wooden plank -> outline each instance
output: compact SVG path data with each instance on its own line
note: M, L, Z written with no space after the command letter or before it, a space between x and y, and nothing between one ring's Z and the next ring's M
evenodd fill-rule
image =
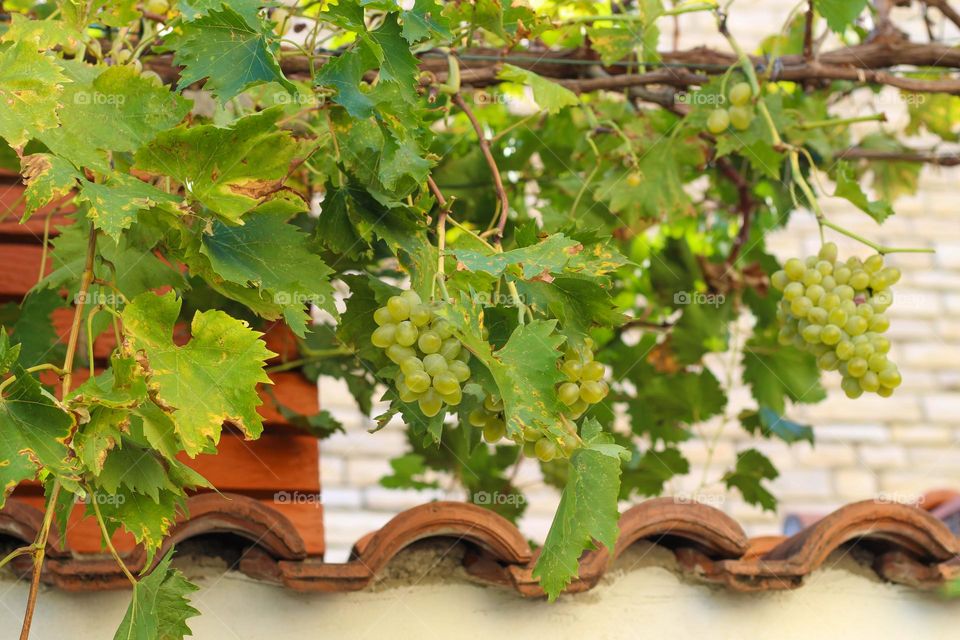
M42 246L3 243L0 247L0 300L19 300L35 285L39 278L39 271L42 255ZM49 274L49 259L45 272Z

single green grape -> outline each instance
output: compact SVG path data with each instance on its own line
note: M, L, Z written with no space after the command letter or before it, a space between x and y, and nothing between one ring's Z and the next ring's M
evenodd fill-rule
M740 82L733 86L729 94L730 101L732 105L741 107L749 104L753 97L753 93L749 84L745 82Z
M742 106L732 106L728 111L730 123L734 128L742 131L748 129L753 121L754 115L752 107Z
M847 362L847 370L850 376L855 378L859 378L864 375L868 369L868 364L867 360L856 355Z
M424 355L423 362L425 372L431 376L436 376L448 370L448 364L446 360L442 355L435 353Z
M453 361L459 353L461 348L461 343L456 337L444 339L438 352L449 361Z
M818 356L817 363L820 368L824 370L831 371L836 370L839 366L841 362L834 351L828 351Z
M820 306L829 311L833 310L840 307L842 301L839 296L835 293L831 292L824 296L819 303Z
M873 347L877 353L886 354L890 351L890 341L883 337L877 337L872 340Z
M810 268L806 270L802 279L803 284L807 287L818 284L822 281L824 275L814 268Z
M844 326L848 319L847 313L841 309L837 308L833 308L829 313L827 323L840 327Z
M411 321L406 320L401 322L396 325L395 341L402 346L411 346L416 342L418 335L417 329Z
M374 313L374 321L378 326L382 326L388 324L393 324L394 320L388 309L385 307L381 307L376 309Z
M771 277L771 284L776 290L782 291L790 281L785 271L781 270L777 270Z
M579 360L565 360L561 366L561 370L566 376L569 381L575 382L580 379L581 375L582 375L583 365Z
M864 262L864 269L871 274L880 271L884 265L884 259L882 255L878 254L874 254L866 259Z
M470 411L468 415L468 422L471 426L481 428L485 426L494 416L480 408L477 408Z
M811 344L817 344L821 342L821 334L823 327L817 324L810 324L801 330L801 335L806 343Z
M536 441L525 441L523 447L523 455L528 458L532 458L536 457Z
M832 291L837 285L837 284L833 275L824 275L824 276L820 284L826 292Z
M837 294L840 297L841 301L852 301L855 296L855 291L852 286L845 284L837 286L833 293Z
M408 300L398 295L399 296L393 296L388 299L386 307L394 320L398 322L407 319L411 310L411 306Z
M558 456L558 446L554 441L546 437L544 437L536 442L535 449L536 455L539 460L543 462L549 462Z
M864 333L868 327L868 321L864 318L860 316L855 316L850 318L849 318L844 328L846 332L852 336L858 336Z
M823 325L827 324L829 315L827 311L821 307L815 306L809 310L807 318L811 323L816 324Z
M856 310L857 315L861 316L869 321L875 314L875 309L868 303L857 305Z
M853 357L855 351L855 347L851 341L847 340L841 340L835 347L835 352L840 360L848 360Z
M431 320L433 316L432 312L428 306L422 304L418 304L413 307L410 312L410 320L418 328L427 325Z
M392 344L387 347L385 352L388 358L394 363L399 365L404 360L413 357L417 355L413 348L409 347L404 347L397 344Z
M425 354L436 354L440 349L443 342L439 334L432 330L428 330L422 332L419 336L417 344L421 352Z
M869 370L878 373L883 372L889 365L889 359L883 354L874 352L868 359L868 366Z
M453 326L446 320L442 318L438 318L433 321L432 326L433 331L443 340L444 340L453 336L454 330Z
M384 349L394 344L396 337L397 325L393 324L385 324L378 327L371 335L371 343L375 346Z
M730 126L730 117L728 113L725 109L714 109L709 115L707 119L707 128L710 133L716 135L723 133Z
M813 305L809 298L802 296L796 298L791 301L791 312L796 316L801 318L805 317Z
M461 403L462 399L462 390L458 385L454 391L450 393L440 395L445 403L450 406L457 406Z
M815 305L822 298L825 293L825 288L818 284L814 284L807 287L805 294Z
M418 403L419 407L426 417L431 417L436 416L440 411L443 405L441 397L433 389L429 389L419 398Z
M439 393L444 395L448 394L452 394L460 390L460 385L454 374L449 371L443 371L433 377L433 386Z
M837 325L829 324L824 326L819 337L822 342L827 345L835 345L840 341L843 336L842 330Z
M469 365L459 360L448 362L448 369L460 383L466 382L470 377L471 373Z
M580 386L574 382L567 382L560 385L558 389L558 396L561 402L566 405L569 406L573 405L580 397Z
M599 402L605 397L606 393L605 385L601 381L589 380L583 382L580 387L580 398L584 401L590 404L595 404Z
M492 418L483 428L483 438L488 443L493 444L502 439L506 431L504 421L498 418Z
M418 399L419 393L415 392L408 387L402 379L398 379L396 387L400 400L404 402L412 402Z
M791 301L804 295L805 287L801 282L792 282L784 288L783 294L783 298L788 301Z
M890 363L889 366L878 374L879 381L884 386L892 389L900 386L902 379L900 374L896 366Z
M503 410L503 403L500 397L495 395L488 395L484 401L484 407L487 411L494 412L498 412Z
M586 411L589 407L588 403L585 402L581 399L569 407L568 414L571 418L575 420L580 418Z
M595 360L585 363L583 366L581 376L583 380L592 380L594 381L602 379L605 374L605 368L603 364Z
M848 283L851 276L852 276L852 272L850 268L845 266L835 268L833 276L838 286L839 285L843 285Z
M784 265L784 271L791 281L801 281L806 269L802 261L797 258L790 258Z
M848 284L856 290L864 290L870 285L870 274L865 271L857 271L852 274L849 280Z
M405 290L399 295L403 298L406 299L412 308L422 304L422 299L416 291L412 290Z
M881 386L876 393L881 397L887 398L892 396L894 392L894 388L885 386Z
M832 242L827 242L821 246L821 248L818 253L818 257L831 263L836 262L838 255L838 248L836 244Z
M431 377L424 371L415 371L410 374L405 376L405 381L407 386L416 393L422 393L427 391L431 385Z
M424 371L423 361L416 357L412 357L404 360L400 363L400 368L403 374L408 376L415 372Z
M862 395L863 391L857 378L849 377L844 377L841 382L841 388L849 399L854 399L858 398Z
M875 371L867 371L860 379L860 386L863 391L868 392L876 392L881 387L878 375Z
M890 325L889 319L884 314L875 314L869 321L869 329L874 332L881 333L886 332Z
M825 278L832 275L834 268L833 263L825 260L819 260L816 264L814 268L820 273L823 278Z

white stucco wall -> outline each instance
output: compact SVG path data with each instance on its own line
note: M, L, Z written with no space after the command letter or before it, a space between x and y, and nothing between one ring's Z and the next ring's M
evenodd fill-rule
M723 588L685 581L662 558L670 554L656 547L632 552L623 566L590 592L565 597L553 604L540 600L525 600L512 591L448 581L407 569L403 586L346 594L302 594L256 582L234 572L202 579L193 603L203 614L189 623L197 640L357 639L430 640L513 638L585 639L668 638L675 640L805 640L816 638L855 640L944 640L956 638L960 601L945 601L936 596L878 581L873 575L841 554L798 590L749 594L733 593ZM40 595L32 640L109 640L126 608L128 592L72 594L49 589ZM0 638L13 638L19 629L27 584L0 581Z

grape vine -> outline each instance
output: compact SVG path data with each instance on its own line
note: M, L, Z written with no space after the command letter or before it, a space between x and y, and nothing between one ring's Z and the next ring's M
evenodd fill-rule
M0 13L0 169L23 178L23 197L0 216L6 234L16 219L42 243L43 271L21 301L0 305L0 506L21 482L43 485L47 505L38 537L0 562L27 555L34 566L21 638L28 638L49 536L81 501L119 563L109 538L122 527L150 557L142 576L123 568L134 596L116 637L176 638L188 633L190 583L157 551L193 492L212 488L178 457L215 453L225 421L249 439L262 433L258 388L279 372L342 378L366 414L380 399L389 407L376 423L403 422L409 446L384 485L423 489L438 475L459 482L469 500L491 491L517 498L484 504L515 521L526 505L514 480L520 465L534 465L563 496L533 573L553 599L574 579L583 549L616 541L619 502L668 492L670 480L691 469L679 445L715 416L735 421L756 437L813 440L814 429L787 419L795 405L823 400L820 371L839 371L844 393L891 395L902 379L889 354L887 309L900 274L893 253L930 249L888 247L831 219L820 200L843 199L877 225L893 215L896 198L916 191L921 163L957 160L901 141L916 133L954 142L957 134L940 115L957 109L956 50L940 42L910 43L891 24L888 4L820 2L785 10L785 23L754 50L745 51L728 28L727 9L712 2L646 2L612 13L606 3L395 0L272 3L195 0L98 0L86 3L16 0ZM716 483L769 510L777 503L766 486L777 470L759 450L747 448ZM807 210L824 238L820 255L778 264L765 239ZM727 49L667 50L666 23L693 13L712 14ZM873 94L878 85L897 95L908 125L899 131L884 113L850 115L840 97ZM742 317L751 316L749 335L731 353L733 375L718 379L708 356L727 351ZM290 422L321 438L342 428L328 412L303 417L282 406ZM273 354L262 334L280 322L296 335L296 354ZM727 395L740 382L748 387L756 407L728 417Z

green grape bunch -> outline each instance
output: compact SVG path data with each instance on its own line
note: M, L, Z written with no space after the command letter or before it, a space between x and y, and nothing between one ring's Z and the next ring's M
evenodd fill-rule
M890 397L902 381L898 368L889 358L890 341L883 335L889 327L889 319L884 313L893 302L891 288L900 279L901 271L895 267L885 267L883 255L876 254L863 261L854 257L844 262L838 262L836 244L828 243L823 245L818 255L802 260L791 257L771 278L772 285L783 294L777 312L781 327L778 338L782 345L794 345L815 355L819 368L829 371L838 370L842 376L841 388L849 398L858 398L865 392L872 392L884 397Z
M395 381L397 394L403 402L417 402L420 409L427 417L434 417L446 406L458 406L462 399L462 385L470 378L469 353L455 336L453 328L448 321L436 315L434 307L424 303L415 291L409 290L388 299L387 304L374 311L374 320L379 327L371 334L371 344L384 350L388 358L401 369Z
M590 405L601 402L609 393L609 386L603 379L605 372L605 366L594 358L592 340L588 338L584 346L579 349L569 347L560 363L560 369L567 380L557 385L558 397L566 408L566 415L573 420L580 418Z
M538 459L545 463L558 458L568 457L579 444L579 439L572 433L567 433L559 440L532 427L526 427L521 436L515 436L516 444L522 447L522 452L525 457ZM490 394L486 396L482 405L468 413L468 422L471 426L483 429L483 439L490 444L496 444L506 436L506 425L503 413L504 408L502 400L498 396Z
M733 87L728 94L731 105L730 109L718 108L710 113L707 120L707 129L711 134L718 135L726 131L731 125L736 129L742 131L748 129L754 117L754 110L751 103L753 99L753 92L749 84L745 82L740 82Z

